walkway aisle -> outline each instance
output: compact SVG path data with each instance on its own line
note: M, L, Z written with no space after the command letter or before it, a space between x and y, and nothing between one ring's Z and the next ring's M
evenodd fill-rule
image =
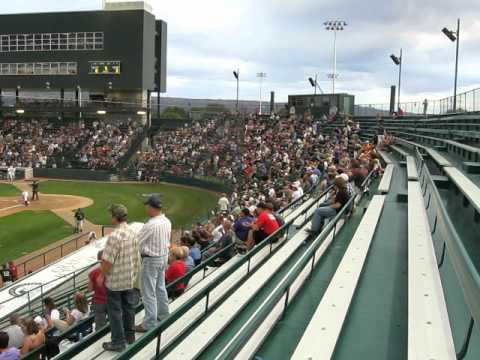
M304 286L290 305L287 310L283 319L276 324L267 340L259 350L257 354L258 358L263 359L286 359L290 358L305 330L331 280L362 218L364 208L368 206L370 199L362 201L362 202L350 220L342 229L315 269L310 279L308 279ZM371 193L374 194L376 189L376 184L375 188L371 187Z
M359 285L351 305L346 322L338 343L335 358L343 360L352 359L377 359L402 360L407 358L408 304L408 260L407 203L401 203L397 201L397 193L406 193L406 168L398 167L396 175L393 179L391 188L384 206L383 212L375 234Z

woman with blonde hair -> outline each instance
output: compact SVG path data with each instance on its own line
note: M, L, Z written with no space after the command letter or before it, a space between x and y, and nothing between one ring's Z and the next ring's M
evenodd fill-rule
M187 269L184 259L184 252L183 247L176 246L170 250L170 264L165 273L165 277L167 285L182 277L186 275ZM186 287L185 282L180 282L173 288L167 286L168 295L172 298L175 298L181 295L184 291Z

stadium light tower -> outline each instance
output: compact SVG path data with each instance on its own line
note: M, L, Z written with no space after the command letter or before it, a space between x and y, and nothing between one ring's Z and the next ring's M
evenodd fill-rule
M396 55L392 54L390 56L395 65L399 66L399 71L398 90L398 95L397 106L397 110L400 110L400 98L401 86L402 68L403 56L403 52L401 48L400 50L400 55L398 58Z
M259 111L259 115L262 115L262 93L263 79L267 77L267 74L264 72L261 72L257 73L257 78L261 79L260 80L260 92Z
M308 80L311 85L311 86L315 88L314 95L316 95L317 88L319 89L321 94L323 94L324 93L320 86L319 85L317 79L317 74L315 74L315 78L309 77Z
M455 71L454 90L453 107L453 111L455 112L457 108L457 90L458 68L459 49L460 33L460 19L458 19L457 22L457 27L456 32L450 30L446 28L443 28L442 31L452 42L456 42L456 52Z
M328 31L333 31L334 33L333 48L333 73L328 75L332 78L332 94L336 93L335 92L335 81L337 77L338 76L336 72L337 52L336 45L337 31L343 31L347 25L346 21L340 20L329 20L324 23L325 29Z
M237 84L236 95L236 111L238 114L239 110L239 73L240 73L238 68L236 71L233 71L233 74L236 79Z

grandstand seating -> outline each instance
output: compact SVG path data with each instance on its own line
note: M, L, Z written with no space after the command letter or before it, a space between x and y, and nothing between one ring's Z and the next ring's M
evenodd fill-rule
M412 156L408 156L406 157L407 163L407 174L408 180L418 180L418 175L414 158Z
M452 335L436 258L434 251L420 185L417 181L408 181L408 281L409 285L408 298L408 359L452 359L456 358Z
M260 265L273 254L278 247L282 247L283 242L271 243L271 238L266 240L247 256L237 256L233 258L206 277L202 279L194 286L189 286L186 292L176 299L170 304L171 316L174 320L165 329L162 333L160 348L164 348L193 325L210 309L223 300L224 296L240 282L247 277ZM114 353L104 351L101 344L110 338L108 331L103 331L99 334L92 334L76 345L60 355L59 359L109 359L115 357ZM305 209L314 207L320 200L312 201L306 193L296 207L289 206L286 212L284 229L288 229ZM139 356L153 352L154 355L157 345L154 340ZM139 307L136 317L137 322L141 321L143 314L142 308ZM210 258L208 263L198 265L202 267L209 266ZM287 244L293 240L291 238Z
M378 189L379 193L388 193L392 179L394 172L395 168L395 164L388 164L386 167L380 183Z
M385 196L375 195L372 200L345 253L341 262L308 326L293 355L292 359L328 359L332 357L352 300L375 232L376 227L382 212Z

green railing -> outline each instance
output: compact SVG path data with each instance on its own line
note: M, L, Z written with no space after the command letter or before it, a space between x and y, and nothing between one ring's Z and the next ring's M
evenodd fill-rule
M465 336L459 349L457 349L457 359L463 359L467 353L471 337L474 324L480 325L480 276L474 264L456 230L449 216L430 172L425 161L418 148L415 149L418 172L423 195L426 202L426 209L429 216L433 217L432 234L435 238L434 245L435 248L441 247L438 267L441 270L445 263L445 257L447 256L453 268L455 277L462 291L464 300L469 313L470 321L465 330ZM448 287L444 285L444 292L448 294Z
M95 330L97 331L91 334L83 339L83 340L59 355L56 359L61 359L68 360L81 352L110 332L110 325L108 324L103 327ZM202 280L207 276L206 270L217 260L233 248L233 244L226 247L197 266L184 276L170 283L166 286L167 290L175 288L179 283L187 282L197 273L203 272ZM68 328L70 334L78 331L78 327L86 323L94 323L94 315L90 315L81 325L77 326L76 325L69 329ZM137 313L144 309L141 303L136 307L135 312ZM24 359L32 360L36 358L28 356ZM64 338L63 333L60 338Z
M270 255L273 251L273 243L279 234L284 233L287 238L290 227L294 224L296 218L288 221L273 234L266 238L259 244L246 253L242 259L231 266L228 272L224 272L207 286L192 297L189 301L178 308L165 319L155 328L150 330L141 337L138 341L131 345L121 354L114 359L119 360L128 360L143 349L147 345L157 338L156 357L161 356L160 345L160 339L163 332L191 309L194 305L203 300L206 300L205 315L209 310L209 299L210 293L223 283L232 273L247 263L247 277L252 272L251 265L251 260L255 255L269 245ZM317 205L328 191L324 191L319 195L318 199L308 207L311 208Z
M82 341L74 345L63 353L56 357L56 359L70 359L84 350L104 336L110 331L110 326L108 324L103 327L95 330L97 331L89 335L82 339ZM167 289L173 289L180 283L187 282L195 275L201 272L203 272L202 280L207 276L206 271L217 259L221 257L232 249L235 246L232 244L223 249L197 266L184 276L167 285ZM79 331L77 330L86 325L91 325L94 321L94 315L90 315L89 317L78 324L76 324L68 329L57 338L61 340ZM309 191L300 198L283 208L280 212L283 213L293 207L297 206L308 199L313 192ZM46 346L43 346L24 356L22 359L27 360L35 360L39 354L44 354L46 350ZM112 227L107 225L102 227L102 235L105 236L105 229ZM136 309L137 313L143 309L143 305L139 304ZM267 244L267 239L265 239L263 247ZM329 191L331 188L330 186L323 194Z
M314 239L312 243L281 284L279 284L269 296L256 311L253 317L249 319L247 323L243 325L242 331L223 349L221 353L216 359L233 359L250 339L261 325L266 317L270 314L282 299L284 298L283 313L289 305L291 298L290 292L293 284L299 279L301 274L310 263L312 272L316 261L315 256L316 252L325 239L332 233L332 242L337 234L337 224L348 212L353 203L357 197L354 195L341 210L324 228L320 234ZM362 185L363 189L370 181L372 173L370 173ZM363 197L364 191L358 197L359 202Z
M26 303L21 308L27 309L30 314L34 307L34 303L39 301L42 302L45 297L49 296L52 292L56 291L58 287L46 290L43 289L54 282L64 281L57 286L61 286L68 281L72 281L73 290L78 289L78 286L83 284L78 278L80 276L84 276L85 272L92 268L96 264L93 264L83 268L60 276L53 280L30 289L21 295L16 297L13 297L0 303L0 307L3 307L10 302L15 301L20 297L26 298ZM1 322L5 322L12 313L20 311L18 308L2 317ZM3 289L4 290L17 285L21 282L16 282ZM33 275L32 274L22 279L22 281Z

